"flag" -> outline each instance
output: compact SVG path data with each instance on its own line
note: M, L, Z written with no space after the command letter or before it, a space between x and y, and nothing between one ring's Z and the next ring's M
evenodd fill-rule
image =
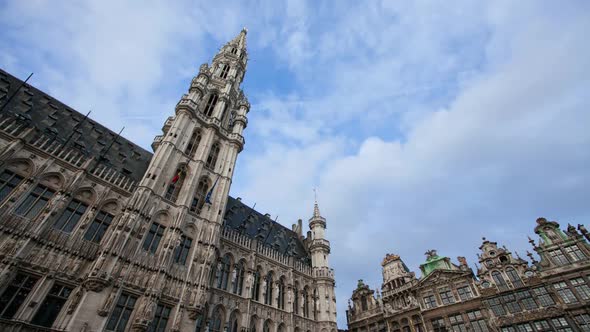
M184 174L184 169L180 169L180 167L175 174L171 181L171 184L175 184L180 178L180 176L181 176L183 172Z
M211 204L212 204L211 200L210 200L213 193L214 188L215 188L219 178L219 176L218 176L213 185L207 194L205 200L206 203Z

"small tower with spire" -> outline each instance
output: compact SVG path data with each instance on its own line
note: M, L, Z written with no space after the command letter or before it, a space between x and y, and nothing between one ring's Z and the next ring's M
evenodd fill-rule
M334 272L329 265L330 243L326 238L326 219L321 216L318 203L316 198L314 205L313 215L309 220L309 224L311 237L309 240L309 248L311 255L313 274L316 279L317 289L317 319L320 324L320 330L325 327L329 331L336 329L336 301L334 289L335 285Z

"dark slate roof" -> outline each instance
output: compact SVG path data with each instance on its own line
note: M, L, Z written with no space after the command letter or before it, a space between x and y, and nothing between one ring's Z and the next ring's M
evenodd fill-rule
M42 132L51 136L55 135L57 140L65 142L85 116L38 89L26 83L10 102L3 112L27 118L30 126L35 126ZM102 161L104 163L137 182L141 179L147 168L153 154L123 137L119 137L109 150ZM68 145L78 149L86 156L98 156L107 149L117 134L89 118L77 128ZM0 69L0 107L11 97L21 84L21 80Z
M264 244L273 248L284 254L300 259L309 260L309 256L302 241L295 232L274 221L269 217L258 212L241 202L241 201L230 196L226 208L224 219L224 224L233 229L252 238L256 238Z

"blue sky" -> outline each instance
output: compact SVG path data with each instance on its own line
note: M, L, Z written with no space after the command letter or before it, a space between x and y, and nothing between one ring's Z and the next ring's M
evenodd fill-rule
M331 263L336 270L339 325L345 326L345 305L359 277L374 287L381 283L380 261L388 251L402 255L410 269L417 270L428 248L450 257L465 256L473 265L482 235L524 255L536 218L542 216L567 224L588 223L590 188L590 98L590 48L587 37L590 26L590 3L583 1L349 1L266 1L209 2L105 1L83 2L51 1L0 1L0 67L22 78L35 71L32 83L83 113L92 109L92 117L114 130L126 126L124 136L147 148L202 63L209 61L220 46L235 36L243 26L248 27L249 66L243 86L252 104L246 136L246 146L239 158L231 193L287 225L312 216L313 188L317 186L321 211L328 220L328 235L332 245Z

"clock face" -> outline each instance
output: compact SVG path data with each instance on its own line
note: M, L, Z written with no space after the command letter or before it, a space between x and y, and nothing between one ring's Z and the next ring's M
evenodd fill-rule
M524 275L527 277L532 277L534 273L532 271L528 270L529 271L525 271Z
M484 288L488 288L490 287L490 283L488 281L484 281L482 284L482 285Z

